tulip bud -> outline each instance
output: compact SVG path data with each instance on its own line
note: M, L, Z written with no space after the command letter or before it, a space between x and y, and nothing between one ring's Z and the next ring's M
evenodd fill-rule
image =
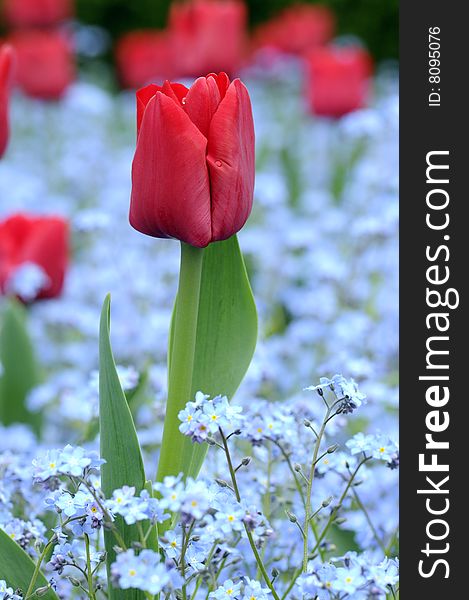
M31 302L37 299L54 298L61 294L68 263L68 238L69 234L68 223L60 217L52 217L34 216L23 214L15 214L0 222L0 293L15 295L25 302Z
M335 26L335 19L331 10L324 6L310 6L306 4L294 4L269 21L257 27L254 33L254 45L255 49L266 48L272 48L285 53L300 55L312 48L321 47L332 38Z
M239 0L194 0L184 3L172 3L169 15L169 27L171 36L174 64L177 73L181 76L193 76L206 72L217 72L222 70L232 74L237 71L242 61L245 42L247 21L247 13L245 3Z
M189 90L183 85L166 82L163 86L151 85L137 91L137 145L132 168L132 190L130 212L130 223L137 230L153 237L177 239L197 247L204 247L213 242L227 239L239 231L247 220L252 208L254 181L254 129L251 105L247 89L239 79L231 82L225 73L198 78Z
M319 115L338 118L348 113L363 107L367 99L369 88L369 80L372 70L371 58L364 49L352 47L326 47L313 50L307 58L307 67L309 71L309 87L308 91L310 107L313 113Z
M72 0L4 0L3 12L6 20L11 26L20 28L37 27L42 27L55 25L66 19L70 18L73 15Z
M75 70L71 45L70 41L60 32L41 30L14 31L8 39L16 53L17 63L15 81L24 93L32 97L47 100L55 100L61 98L75 77Z
M173 70L170 37L167 33L159 31L132 31L121 37L116 45L116 64L120 81L123 86L130 89L138 89L154 79L171 77Z

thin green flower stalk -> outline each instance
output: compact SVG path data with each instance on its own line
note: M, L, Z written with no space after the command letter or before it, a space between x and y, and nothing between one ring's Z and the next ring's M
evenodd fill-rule
M266 584L269 588L275 600L281 600L277 593L267 572L262 559L257 549L251 532L245 522L244 526L249 543L253 553L260 572ZM242 501L237 482L236 471L233 466L227 439L221 429L219 429L224 451L226 456L234 493L238 502Z

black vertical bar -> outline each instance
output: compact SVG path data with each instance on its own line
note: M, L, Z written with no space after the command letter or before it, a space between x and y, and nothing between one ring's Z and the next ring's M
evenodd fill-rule
M468 37L467 5L463 2L426 0L422 2L402 0L400 11L400 72L401 140L400 185L401 234L400 243L401 297L400 303L401 433L401 593L404 600L418 597L427 600L469 598L465 585L469 527L467 510L469 423L466 417L469 398L467 379L469 367L467 296L469 272L469 194L467 188L469 152L467 118L469 103L464 91L468 77L466 41ZM453 308L442 306L446 299ZM429 163L436 165L426 173ZM449 353L432 354L436 350Z

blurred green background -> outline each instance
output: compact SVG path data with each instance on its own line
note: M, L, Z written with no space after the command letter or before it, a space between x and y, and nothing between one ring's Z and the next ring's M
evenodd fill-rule
M350 34L358 36L363 40L376 59L397 58L398 54L398 0L324 0L320 3L332 8L338 17L338 34ZM84 23L100 25L109 31L114 39L126 31L138 28L164 27L169 6L172 0L77 0L77 16ZM251 26L264 21L285 7L295 3L295 0L246 0L249 6ZM311 0L312 4L318 3Z

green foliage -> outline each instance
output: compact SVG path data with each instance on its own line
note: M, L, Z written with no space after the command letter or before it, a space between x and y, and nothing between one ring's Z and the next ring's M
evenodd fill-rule
M204 250L198 297L195 340L191 342L175 332L178 327L177 318L181 319L180 306L182 298L179 294L184 290L181 282L170 331L170 342L168 352L169 374L169 390L175 389L174 383L179 383L183 379L189 377L187 385L173 396L169 394L163 441L158 472L158 479L181 472L188 476L196 477L202 465L207 447L195 445L180 433L178 413L197 392L201 391L212 396L219 394L226 395L231 398L239 386L251 362L257 339L257 313L243 258L235 235L228 240L211 244ZM186 345L193 343L193 364L191 373L187 373L187 361L183 361L181 373L174 358L176 344ZM188 394L181 398L181 393ZM183 302L188 303L187 297Z
M21 547L8 536L4 531L0 529L0 578L6 581L9 587L26 591L33 577L35 566L30 557L23 551ZM39 571L34 589L41 587L46 587L48 583L43 574ZM45 594L40 597L45 600L59 600L53 589L49 589Z
M33 347L29 337L26 325L27 316L24 307L16 300L12 299L7 302L6 308L0 316L0 364L2 368L0 378L0 422L6 425L19 422L31 425L38 434L40 430L41 417L39 413L31 413L26 406L26 399L28 394L39 382L39 369L35 359Z
M146 481L140 447L131 413L117 373L110 343L110 296L108 295L104 302L101 315L99 343L99 353L100 363L99 367L100 425L100 438L101 456L106 462L101 469L102 491L109 498L113 491L126 485L135 487L137 495L146 487ZM121 537L127 548L134 542L138 542L140 538L137 525L127 526L122 518L118 516L114 523L120 535L117 537L113 531L105 531L106 559L109 577L110 566L115 560L114 545L122 546ZM135 589L123 590L112 588L109 579L109 599L114 600L144 600L144 593Z

